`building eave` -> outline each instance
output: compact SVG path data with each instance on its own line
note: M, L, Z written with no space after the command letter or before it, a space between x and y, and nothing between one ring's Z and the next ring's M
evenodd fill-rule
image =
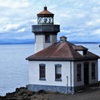
M33 58L35 59L26 58L26 60L31 61L80 61L93 60L98 60L99 58L98 57L94 58L90 58L92 57L88 58L90 57L85 57L81 58Z

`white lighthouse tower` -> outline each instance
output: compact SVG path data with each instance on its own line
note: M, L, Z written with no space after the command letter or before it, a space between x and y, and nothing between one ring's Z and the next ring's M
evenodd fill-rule
M43 11L37 14L37 25L32 25L32 31L35 35L35 53L48 47L53 44L57 42L57 34L60 30L60 25L54 25L54 14L47 10L47 7L45 6Z

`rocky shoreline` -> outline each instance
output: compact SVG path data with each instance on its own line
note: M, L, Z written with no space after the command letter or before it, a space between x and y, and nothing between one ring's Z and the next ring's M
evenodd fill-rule
M53 92L47 92L43 90L41 90L37 92L33 92L28 90L26 87L16 88L15 92L5 94L7 95L5 96L0 96L0 100L100 100L100 82L96 85L87 87L83 89L76 92L76 93L72 95L66 94L62 94L57 92L53 93L55 92L51 93Z
M33 95L35 93L26 89L28 88L24 87L20 87L22 88L16 88L16 91L11 93L6 93L6 96L0 96L0 100L29 100L28 97Z

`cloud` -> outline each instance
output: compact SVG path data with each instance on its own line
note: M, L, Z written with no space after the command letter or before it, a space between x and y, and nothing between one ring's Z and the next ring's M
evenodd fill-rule
M22 28L17 31L18 32L25 32L27 30L24 28Z
M1 26L0 30L1 28L0 32L2 33L3 32L9 32L9 33L13 31L14 32L15 30L15 32L20 28L20 24L8 24L4 26Z
M21 26L18 24L8 24L5 28L6 31L9 31L16 30Z
M54 19L55 24L60 24L61 31L58 36L58 37L62 35L63 34L65 35L71 40L75 38L75 39L79 37L80 42L82 40L90 41L89 40L90 35L91 36L91 40L92 38L96 38L92 40L97 39L99 35L100 23L100 1L98 0L62 0L64 1L58 0L47 0L39 0L37 3L37 0L0 0L0 38L9 38L7 37L17 38L22 37L20 38L26 37L27 38L31 37L31 25L33 25L37 24L37 13L41 12L42 11L44 6L46 5L47 6L49 11L53 12L55 14ZM13 35L13 36L10 35L14 34ZM24 34L25 32L25 36ZM7 34L8 33L10 34Z
M30 4L28 4L30 3L26 1L28 0L15 0L17 1L9 0L0 0L0 7L7 8L19 8L17 9L22 8L29 7ZM25 1L25 2L24 3L24 1Z
M100 29L98 29L94 31L94 35L98 35L100 38Z
M87 26L100 26L100 19L96 19L92 20L86 23Z

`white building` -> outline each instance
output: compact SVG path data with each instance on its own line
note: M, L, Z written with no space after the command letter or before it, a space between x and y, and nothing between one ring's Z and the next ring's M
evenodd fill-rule
M53 19L54 14L53 14L47 10L47 7L44 7L44 10L38 14L37 13L38 19L38 25L34 25L32 26L32 30L35 34L36 43L35 44L35 54L26 58L29 62L29 80L28 89L34 91L44 90L49 91L56 91L64 93L74 93L76 89L85 85L93 84L98 82L98 62L99 56L96 55L88 51L88 48L86 48L82 46L77 46L67 41L67 38L64 36L60 37L60 42L57 42L57 33L60 31L59 26L60 25L54 25L54 17Z

